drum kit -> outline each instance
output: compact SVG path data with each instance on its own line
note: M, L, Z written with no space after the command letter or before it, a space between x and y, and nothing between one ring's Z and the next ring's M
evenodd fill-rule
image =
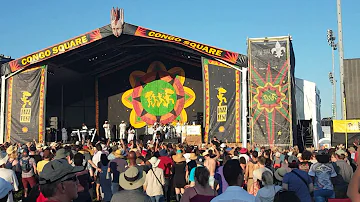
M91 143L92 141L93 143L97 130L94 128L90 129L73 129L71 133L71 140L76 141L80 141L84 140L85 141L86 139L90 139Z

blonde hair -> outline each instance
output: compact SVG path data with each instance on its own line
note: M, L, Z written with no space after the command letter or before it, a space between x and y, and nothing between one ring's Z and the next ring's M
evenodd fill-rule
M273 185L273 174L272 176L271 172L267 171L264 171L262 175L262 179L263 185Z

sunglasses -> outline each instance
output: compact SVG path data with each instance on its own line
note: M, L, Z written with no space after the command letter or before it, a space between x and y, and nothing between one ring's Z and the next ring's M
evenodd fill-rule
M72 176L74 177L67 178L61 181L62 182L69 181L73 181L74 182L78 181L78 180L77 176Z

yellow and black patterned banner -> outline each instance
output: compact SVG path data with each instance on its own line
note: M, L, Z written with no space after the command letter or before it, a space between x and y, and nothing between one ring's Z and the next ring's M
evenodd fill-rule
M215 136L221 140L231 142L240 142L241 108L240 110L241 102L241 89L240 85L241 77L241 72L236 70L216 61L202 58L204 91L204 112L205 132L204 141L206 142Z
M6 124L6 141L25 143L31 141L34 139L37 141L42 141L44 133L44 117L46 86L46 66L41 66L24 71L8 79L7 84L8 90L7 101Z

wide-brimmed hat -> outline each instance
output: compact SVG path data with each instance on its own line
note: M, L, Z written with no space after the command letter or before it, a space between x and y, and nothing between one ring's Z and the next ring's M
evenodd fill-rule
M177 154L172 156L172 160L173 158L174 162L178 162L176 163L181 162L187 161L186 160L182 153L177 153Z
M50 145L50 147L58 147L58 144L56 142L52 142Z
M195 153L190 153L189 159L192 160L197 160L198 157L197 157Z
M342 155L346 155L347 154L344 150L340 149L336 151L335 154L340 155L338 156Z
M0 151L0 165L6 164L8 160L8 158L9 158L7 153Z
M298 158L296 156L290 155L292 156L288 156L288 162L289 164L294 162L297 163L298 163Z
M8 154L11 154L17 151L18 150L17 146L10 145L6 150L7 155Z
M355 152L356 151L354 147L351 147L347 149L349 150L347 151L351 152Z
M156 158L157 157L153 157L148 161L151 163L153 169L154 168L158 167L159 163L160 163L160 159Z
M206 151L202 153L202 157L203 156L209 155L209 151L208 150L204 150Z
M83 170L84 170L84 166L73 166L69 164L67 160L63 159L56 159L47 163L44 167L42 171L39 175L39 185L50 184L64 178L68 175L74 174Z
M115 158L124 158L124 154L125 152L126 151L122 150L119 149L115 151L114 154Z
M122 188L126 190L134 190L140 188L138 187L142 187L145 181L145 178L146 174L144 171L140 172L139 171L137 167L129 167L125 172L121 173L119 179L119 183Z
M68 151L63 148L59 149L57 152L56 150L56 154L54 158L55 159L61 159L65 158L70 155L70 151Z
M241 148L239 152L241 153L239 154L246 154L248 150L245 148Z
M275 177L278 181L282 181L285 174L289 172L284 168L282 167L280 168L279 168L275 171L274 175Z

